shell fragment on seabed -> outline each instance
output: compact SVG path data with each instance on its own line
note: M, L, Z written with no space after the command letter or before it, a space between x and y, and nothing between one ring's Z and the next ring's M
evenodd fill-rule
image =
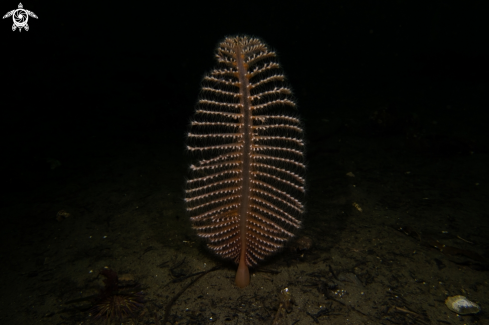
M461 315L474 314L475 314L481 311L481 309L479 305L467 299L465 296L458 295L456 296L448 297L445 301L446 306L451 310L456 313Z

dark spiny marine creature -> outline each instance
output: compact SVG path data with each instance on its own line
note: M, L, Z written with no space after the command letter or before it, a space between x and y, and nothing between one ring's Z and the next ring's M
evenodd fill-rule
M115 271L108 269L104 269L99 272L104 276L104 286L100 291L99 295L94 300L94 305L90 310L90 315L94 321L100 321L109 324L116 322L120 322L128 318L135 318L141 315L144 305L144 294L141 290L140 284L121 285L119 282L119 277Z

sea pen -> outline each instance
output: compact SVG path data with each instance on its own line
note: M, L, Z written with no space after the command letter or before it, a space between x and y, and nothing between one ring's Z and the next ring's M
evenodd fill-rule
M305 176L303 129L292 94L285 82L285 78L273 52L259 39L246 36L228 37L220 43L216 54L218 66L204 77L200 96L187 138L187 148L194 158L186 185L185 200L192 224L198 235L206 239L210 249L224 258L233 260L239 265L235 280L238 287L246 287L249 283L249 267L257 264L267 256L279 251L301 225L301 218L304 212Z

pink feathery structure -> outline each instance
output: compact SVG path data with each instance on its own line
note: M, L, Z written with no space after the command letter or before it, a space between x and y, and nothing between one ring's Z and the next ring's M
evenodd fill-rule
M285 78L276 59L276 55L261 40L245 36L227 37L217 48L218 67L204 77L202 89L188 136L187 147L197 160L190 166L190 176L187 182L185 199L193 226L199 236L208 240L208 247L223 258L234 260L239 265L235 282L238 287L246 287L250 280L248 267L256 265L266 257L280 250L301 225L300 219L304 212L305 175L303 129L290 90L285 83Z

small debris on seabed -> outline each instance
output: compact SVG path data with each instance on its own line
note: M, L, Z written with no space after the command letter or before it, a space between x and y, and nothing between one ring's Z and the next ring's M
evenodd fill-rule
M59 210L56 216L56 220L59 222L60 222L69 217L70 215L70 213L69 213L64 210L60 210L60 212Z
M289 324L287 320L287 313L290 313L292 310L292 297L290 292L288 288L284 288L286 289L281 290L279 297L279 307L277 311L276 315L273 321L272 325L285 325Z

